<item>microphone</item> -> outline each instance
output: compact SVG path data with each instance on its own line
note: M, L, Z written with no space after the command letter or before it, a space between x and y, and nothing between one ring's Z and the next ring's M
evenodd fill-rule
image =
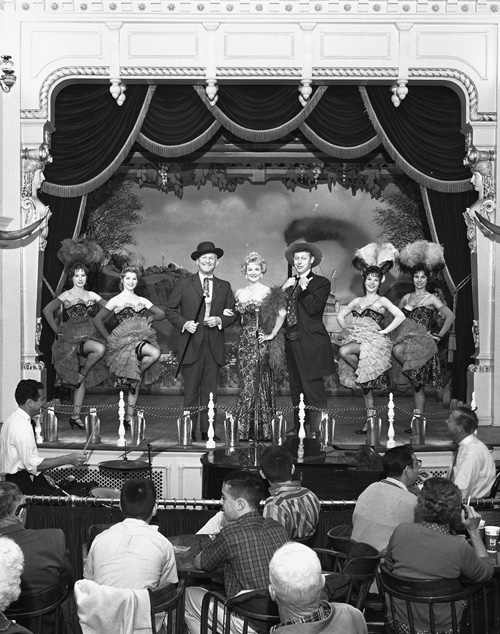
M258 341L259 335L259 315L260 307L258 306L255 307L256 325L256 337Z

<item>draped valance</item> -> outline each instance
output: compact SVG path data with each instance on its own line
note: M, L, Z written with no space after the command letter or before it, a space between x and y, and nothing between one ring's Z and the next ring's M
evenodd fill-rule
M455 287L463 287L456 300L457 322L457 349L452 378L454 398L465 399L466 369L473 350L471 330L471 284L462 284L471 271L462 213L475 199L470 184L470 171L464 167L465 142L462 133L461 103L457 93L443 85L412 86L398 109L393 106L388 85L333 85L316 87L305 108L299 103L297 86L269 85L219 86L217 105L211 106L202 87L171 84L152 86L132 84L127 87L125 102L120 108L111 97L107 84L75 84L65 88L56 96L51 151L54 161L46 167L43 191L51 195L52 220L46 252L56 252L62 238L73 235L65 215L69 207L62 199L75 200L70 209L78 208L80 197L91 192L105 182L118 168L135 142L160 158L176 158L203 149L222 129L243 140L258 143L276 141L298 130L322 152L337 159L354 160L383 147L401 170L425 189L428 212L434 220L435 240L444 245L449 273ZM46 256L43 273L49 283L61 274L54 259ZM66 233L53 229L61 223Z

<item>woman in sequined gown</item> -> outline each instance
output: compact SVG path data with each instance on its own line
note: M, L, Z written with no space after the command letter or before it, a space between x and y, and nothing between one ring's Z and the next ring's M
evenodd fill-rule
M257 253L252 251L243 261L241 268L249 284L235 292L236 310L240 315L241 327L238 345L238 363L240 383L240 391L235 411L235 418L238 424L240 440L249 440L262 441L271 439L271 420L276 413L275 392L275 372L284 366L284 341L281 329L286 315L286 296L279 288L270 288L260 282L267 269L266 261Z
M394 333L393 356L402 367L403 374L409 379L413 387L415 411L423 416L425 412L425 394L424 387L438 389L442 388L442 381L440 364L438 356L437 344L452 326L455 316L453 312L435 295L427 290L427 285L429 277L429 269L423 264L414 268L412 272L414 291L404 296L399 304L406 319ZM431 327L436 310L440 313L444 319L440 329L435 333L431 333Z
M373 415L374 407L373 389L387 389L389 385L389 370L391 366L392 341L386 335L399 326L405 318L401 310L384 297L380 297L378 293L383 277L382 271L376 266L369 266L363 272L365 295L354 299L340 310L337 319L343 331L339 365L339 379L342 384L349 388L359 387L363 389L364 402L367 412L367 417ZM386 311L390 312L394 318L388 326L382 329L381 327ZM356 432L357 433L366 433L366 425ZM352 319L347 324L346 317L352 314Z
M43 310L44 316L56 335L52 350L53 361L57 374L56 384L74 387L73 404L73 413L69 421L71 427L84 428L80 415L86 388L98 385L109 377L109 372L103 360L106 348L103 338L96 329L94 321L98 306L104 306L105 302L98 294L85 290L88 268L79 262L72 265L68 273L73 283L72 288L51 301ZM55 320L54 313L63 307L63 321L58 325Z
M116 386L128 390L127 412L125 423L127 428L134 413L141 384L152 384L158 380L162 371L157 362L162 354L157 341L155 330L151 326L151 322L165 318L164 312L147 299L136 295L135 290L140 278L140 268L133 266L123 268L120 276L122 292L111 299L95 318L96 326L107 341L106 361L113 377ZM119 323L110 335L102 322L107 318L112 312Z

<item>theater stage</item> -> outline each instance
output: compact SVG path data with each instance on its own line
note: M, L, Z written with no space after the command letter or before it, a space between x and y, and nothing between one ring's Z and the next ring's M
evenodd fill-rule
M126 434L128 459L148 460L147 445L151 445L153 473L159 498L202 498L202 471L200 458L207 450L204 443L199 440L190 447L184 448L177 444L177 418L182 412L182 395L140 395L138 407L144 409L146 424L146 438L137 446L130 446L130 432ZM79 480L96 482L102 486L120 487L124 479L131 476L132 472L99 468L99 463L122 458L125 448L117 447L118 431L118 394L88 394L85 400L85 406L96 406L101 423L101 443L90 446L89 466L84 469L74 468L63 469L64 475L75 475ZM447 434L446 423L448 412L433 396L427 399L427 422L426 445L417 447L416 451L423 463L423 468L435 475L444 475L451 462L451 454L453 447ZM334 446L356 451L365 442L365 437L354 432L363 425L364 413L362 396L335 396L328 399L328 407L335 420ZM58 442L40 444L43 456L55 456L67 451L83 448L86 440L85 432L70 428L68 423L71 407L64 403L55 407L58 420ZM409 442L410 437L403 431L409 427L413 402L411 396L394 398L394 418L395 440L397 444ZM478 437L493 448L495 459L500 461L500 427L479 427ZM224 411L233 408L237 400L237 395L221 395L218 400L219 408L215 432L224 441ZM382 421L381 447L376 450L383 452L387 441L387 398L380 397L376 399ZM293 416L289 396L278 396L278 407L282 409L290 429ZM249 447L251 443L242 443L241 447ZM223 448L223 443L216 448Z

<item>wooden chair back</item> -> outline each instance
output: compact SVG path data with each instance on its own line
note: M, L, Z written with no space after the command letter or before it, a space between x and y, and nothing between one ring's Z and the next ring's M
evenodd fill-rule
M156 628L156 617L161 614L165 614L163 626L163 632L166 634L181 634L185 631L184 626L184 608L185 580L181 578L177 584L170 583L158 588L148 590L150 599L152 631L155 634L161 630Z
M323 571L328 578L329 572L334 577L340 575L346 578L345 594L343 601L352 605L362 611L370 588L375 579L376 572L380 562L381 555L379 551L373 547L357 541L348 553L326 549L314 548L322 563Z
M456 579L420 580L407 579L393 574L383 563L380 569L380 578L386 606L386 621L389 632L398 633L404 630L413 634L419 634L422 630L422 622L418 628L416 606L425 606L426 621L424 630L430 634L437 634L443 629L437 618L443 614L437 615L436 606L445 606L450 615L451 629L446 631L460 634L462 620L467 614L468 626L467 631L471 634L485 634L488 630L488 598L489 586L488 582L469 585L465 587ZM461 610L465 606L462 617ZM421 609L418 614L423 614Z
M271 598L267 589L258 589L238 595L227 600L217 592L206 592L202 606L200 634L214 634L218 633L231 634L231 618L236 617L242 620L241 629L242 634L248 634L249 627L259 634L268 633L272 626L280 622L277 606ZM213 617L219 612L222 618Z
M60 607L68 593L68 588L56 585L38 593L21 596L18 600L10 605L4 612L5 616L9 619L21 622L34 619L37 624L37 631L33 634L58 634L64 630L62 613ZM43 618L47 615L52 615L51 620Z

